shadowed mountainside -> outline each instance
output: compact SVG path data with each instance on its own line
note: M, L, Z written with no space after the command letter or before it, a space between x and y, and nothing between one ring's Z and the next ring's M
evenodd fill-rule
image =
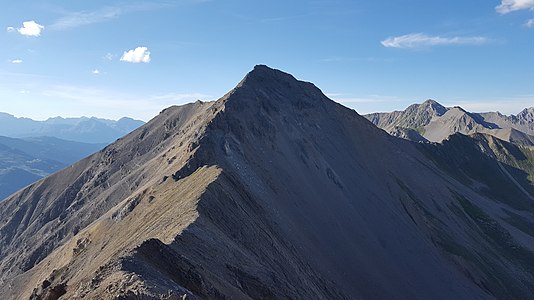
M417 144L391 137L355 112L332 101L311 83L298 81L290 75L264 66L257 66L231 92L215 102L198 102L165 110L147 124L95 154L19 192L0 204L0 297L8 299L72 299L81 298L118 299L180 299L184 294L190 299L212 298L229 299L389 299L393 298L446 299L528 298L534 291L534 233L526 229L534 219L534 210L528 202L532 194L532 187L521 170L532 165L507 165L479 146L487 143L459 135L443 145ZM490 193L502 186L513 192L514 200ZM474 170L464 164L451 164L466 157L482 163Z

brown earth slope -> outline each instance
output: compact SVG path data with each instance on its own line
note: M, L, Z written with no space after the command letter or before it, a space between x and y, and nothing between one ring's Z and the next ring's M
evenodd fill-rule
M491 171L497 183L449 164L463 144L452 140L451 147L414 144L391 137L355 112L330 100L310 83L298 81L288 74L262 66L256 66L235 89L217 101L169 108L144 126L96 154L21 191L0 204L0 299L179 299L186 294L188 299L451 299L526 298L534 292L533 233L518 229L533 220L529 184L513 166L506 166L513 176L500 169L497 160L466 137L473 160L481 162L480 172ZM501 184L517 194L512 204L508 199L492 198L484 188L499 189Z

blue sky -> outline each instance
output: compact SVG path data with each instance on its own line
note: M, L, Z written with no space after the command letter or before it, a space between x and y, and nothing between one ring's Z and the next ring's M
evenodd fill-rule
M253 66L260 63L289 72L301 79L313 82L332 98L362 113L403 109L410 104L432 98L446 105L459 105L473 111L499 110L504 113L516 113L525 107L534 105L534 0L506 0L438 1L428 0L352 1L336 0L298 1L190 0L158 1L46 0L38 1L16 0L3 3L0 15L0 111L42 120L53 116L94 116L117 119L123 115L148 120L165 107L197 100L215 100L232 88Z

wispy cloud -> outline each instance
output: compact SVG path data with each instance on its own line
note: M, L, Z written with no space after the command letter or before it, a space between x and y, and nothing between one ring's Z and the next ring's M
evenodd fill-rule
M114 56L112 53L107 53L103 58L106 60L110 61L113 60Z
M411 33L413 34L401 35L403 36L390 37L380 42L384 47L391 48L417 48L435 46L458 45L480 45L489 42L488 38L478 36L470 37L461 37L459 36L453 37L431 36L421 33Z
M73 28L85 25L104 22L115 18L122 14L125 11L119 7L107 7L96 11L84 12L72 12L63 17L60 18L50 25L50 29L60 30Z
M91 73L94 75L98 75L102 73L97 69L94 69Z
M534 28L534 19L530 19L525 22L525 26L529 28Z
M23 63L23 60L21 59L14 59L9 61L13 64L19 64Z
M45 27L42 25L32 20L32 21L24 21L22 27L16 29L13 27L7 27L6 30L8 32L15 32L15 31L21 34L22 35L32 37L36 37L40 36Z
M149 63L151 60L150 56L150 52L147 47L138 47L132 50L125 51L120 59L120 61L128 62L133 63Z
M69 29L92 24L106 22L117 18L125 14L133 13L143 11L148 11L168 8L176 5L177 4L170 1L154 1L152 2L143 2L117 6L108 6L92 11L86 11L66 12L63 17L61 17L54 22L49 27L50 29L61 30ZM193 1L194 2L206 2L201 0Z
M523 10L534 10L534 0L502 0L500 5L496 6L496 11L501 14L506 14L514 11Z

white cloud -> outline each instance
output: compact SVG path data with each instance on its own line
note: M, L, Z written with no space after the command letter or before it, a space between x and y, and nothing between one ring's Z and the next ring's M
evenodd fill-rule
M92 74L97 75L101 74L99 73L101 72L97 69L94 69L92 72Z
M107 53L103 58L110 61L113 60L114 56L112 53Z
M27 21L23 22L23 26L22 27L17 29L17 30L21 35L28 36L36 37L40 36L45 27L44 26L39 24L32 20L33 21ZM9 32L9 28L8 26L8 30Z
M8 32L13 32L17 30L15 28L10 26L11 27L7 27L6 30Z
M390 37L380 42L384 47L393 48L415 48L432 46L451 45L478 45L486 43L490 40L484 37L451 37L431 36L421 33L414 33L395 37Z
M20 64L24 61L20 59L13 59L15 60L10 60L11 63L16 64Z
M534 28L534 19L530 19L525 22L525 26L529 28Z
M534 10L534 0L502 0L500 5L499 5L495 8L498 13L502 14L506 14L514 11L530 9L530 10Z
M123 61L133 63L149 63L151 60L150 56L150 52L147 47L138 47L133 50L125 51L119 61Z

